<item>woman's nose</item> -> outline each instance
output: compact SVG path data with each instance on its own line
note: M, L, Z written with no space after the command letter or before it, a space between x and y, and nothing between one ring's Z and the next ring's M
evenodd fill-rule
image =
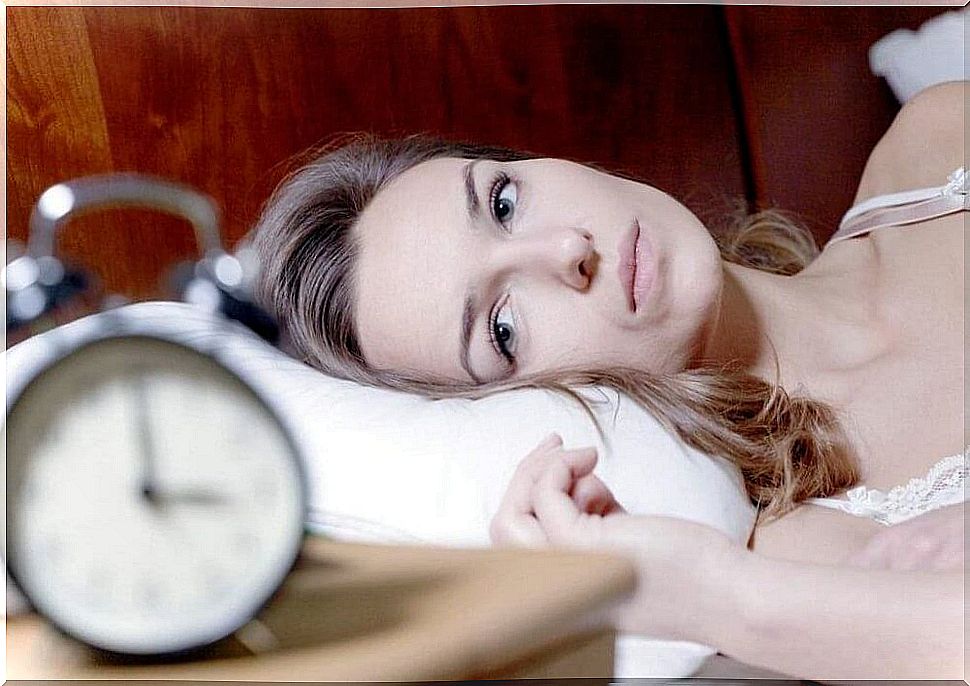
M541 230L509 242L504 246L508 252L508 259L513 262L516 269L551 276L574 288L583 290L588 287L593 274L595 259L592 237L587 231L571 228Z

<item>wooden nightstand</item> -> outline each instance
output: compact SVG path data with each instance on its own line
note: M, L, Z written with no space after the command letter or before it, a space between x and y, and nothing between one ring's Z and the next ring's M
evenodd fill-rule
M468 550L354 545L310 538L305 545L303 559L272 603L254 621L202 659L174 664L123 664L105 662L84 647L56 633L35 614L7 618L7 679L12 680L67 679L311 681L420 681L499 678L611 677L614 631L605 623L608 610L635 587L633 566L622 559L596 554L502 550Z

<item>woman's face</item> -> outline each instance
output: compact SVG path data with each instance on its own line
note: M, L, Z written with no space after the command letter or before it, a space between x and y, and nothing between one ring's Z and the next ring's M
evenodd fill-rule
M483 382L571 367L631 366L654 372L684 369L716 315L723 277L720 255L707 230L692 213L669 196L653 188L562 160L540 159L505 163L444 158L418 164L392 181L370 202L355 227L359 248L355 287L358 334L363 355L371 367L432 374L442 379Z

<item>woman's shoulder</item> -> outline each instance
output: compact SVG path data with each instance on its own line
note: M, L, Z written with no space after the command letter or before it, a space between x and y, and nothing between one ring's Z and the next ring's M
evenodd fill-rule
M933 86L921 92L904 105L888 130L873 150L865 167L854 203L879 195L945 184L948 175L956 168L966 166L965 153L965 120L967 99L970 95L970 81L957 81Z

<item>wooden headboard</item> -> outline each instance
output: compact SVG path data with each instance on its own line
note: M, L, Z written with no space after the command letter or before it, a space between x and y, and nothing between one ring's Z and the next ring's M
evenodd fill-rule
M875 39L899 26L915 27L941 8L805 8L619 5L527 6L400 9L286 9L170 7L13 7L7 9L8 77L7 227L10 238L25 239L30 208L45 187L67 178L110 171L139 171L181 181L212 195L224 211L224 232L230 245L242 237L295 154L340 132L367 130L385 134L425 132L522 148L633 173L675 195L709 221L741 197L749 206L778 205L798 212L822 240L848 205L867 154L897 110L888 88L868 73L866 49ZM64 231L61 252L95 268L109 290L135 297L153 297L164 266L196 252L190 230L174 219L137 212L114 212L80 218Z

